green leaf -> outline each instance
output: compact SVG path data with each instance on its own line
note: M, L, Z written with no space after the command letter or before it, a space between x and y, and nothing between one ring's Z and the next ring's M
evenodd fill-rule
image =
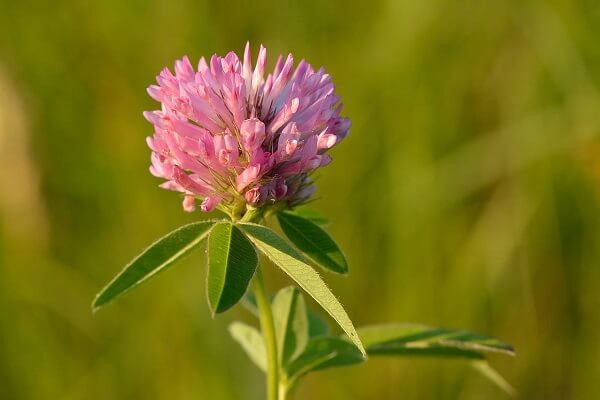
M319 225L326 225L329 221L325 216L318 212L312 209L308 208L304 206L300 206L286 212L294 214L309 220Z
M317 265L328 270L340 273L348 273L348 266L345 257L337 245L326 231L313 222L299 215L287 212L281 212L276 215L283 231L293 244L310 258Z
M287 375L295 380L310 372L335 367L347 366L364 362L365 360L363 356L356 346L341 338L337 337L321 337L310 340L304 353L289 365L287 369Z
M301 293L296 287L291 286L282 289L277 293L272 302L272 307L280 365L285 366L289 361L294 359L303 352L307 344L309 338L308 333L308 323L305 303Z
M474 368L511 396L516 393L513 387L496 371L485 361L484 352L495 352L514 355L512 348L508 345L492 338L463 331L432 328L414 324L388 324L359 328L358 331L370 356L384 355L443 356L459 357L470 359ZM311 372L334 367L341 367L360 363L364 360L357 348L344 337L317 337L310 340L304 352L285 369L291 387L295 384L299 378Z
M166 269L202 242L206 237L210 229L216 221L202 221L189 224L181 227L164 236L144 250L141 254L132 261L97 295L92 305L93 311L95 311L138 285L149 278Z
M269 228L255 224L245 223L240 225L258 249L263 253L276 265L289 275L304 290L316 300L334 319L363 354L366 355L362 343L350 319L340 303L313 268L304 262L301 254Z
M239 343L254 364L260 368L263 372L267 371L266 353L264 340L260 332L255 328L241 322L236 321L229 325L229 331L234 340Z
M213 314L222 313L237 303L244 295L251 279L254 274L258 264L258 259L255 248L240 230L230 222L217 223L210 232L208 242L208 259L207 294L210 308Z
M483 359L486 352L500 353L514 355L514 351L511 346L495 339L461 330L434 328L416 324L384 324L359 328L359 333L369 355L402 355L435 356L456 357L476 359Z

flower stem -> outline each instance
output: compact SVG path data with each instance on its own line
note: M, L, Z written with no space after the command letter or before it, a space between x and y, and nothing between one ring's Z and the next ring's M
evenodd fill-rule
M260 323L267 354L267 400L278 400L278 362L277 347L273 317L270 302L266 293L265 286L261 271L259 266L256 271L253 281L253 286L259 311Z

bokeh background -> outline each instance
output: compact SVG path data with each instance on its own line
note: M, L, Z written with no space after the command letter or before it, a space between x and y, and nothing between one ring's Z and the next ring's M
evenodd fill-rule
M330 71L353 124L351 136L333 152L334 162L320 173L317 209L331 218L329 229L346 252L352 269L349 277L326 276L358 325L388 321L411 321L483 332L514 344L518 357L493 357L492 364L515 386L521 399L600 399L600 294L600 242L600 3L595 0L436 1L418 0L231 2L178 1L0 1L0 398L10 400L57 399L261 399L264 379L226 332L227 324L238 318L250 320L241 306L211 321L204 297L204 258L201 251L93 317L89 308L94 294L135 254L158 236L204 215L182 213L179 196L157 188L159 181L148 174L149 152L143 140L152 130L141 114L157 106L144 92L161 68L187 53L195 62L200 56L242 49L249 39L255 52L261 42L269 49L272 66L275 54L290 52ZM459 360L405 359L370 359L369 364L312 375L300 386L297 399L508 399L506 395ZM268 267L265 276L272 291L290 283L280 272Z

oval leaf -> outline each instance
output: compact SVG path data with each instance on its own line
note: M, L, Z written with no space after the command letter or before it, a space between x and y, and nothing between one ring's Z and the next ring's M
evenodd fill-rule
M258 259L255 248L239 229L229 222L215 224L209 235L208 244L208 259L207 294L210 308L213 314L222 313L237 303L245 293L258 264Z
M272 303L272 308L278 347L278 353L280 361L280 365L285 366L289 361L294 359L303 352L308 342L309 337L308 334L309 330L305 303L300 290L291 286L282 289L277 293Z
M369 355L415 355L457 357L479 359L485 358L482 353L490 352L514 355L514 351L511 346L495 339L461 330L454 330L438 328L433 328L416 324L384 324L359 328L359 332Z
M96 297L92 305L94 311L130 290L149 278L166 269L205 239L210 229L216 221L202 221L183 226L164 236L144 250L141 254L128 264Z
M252 361L256 365L263 371L266 372L267 368L266 353L264 340L260 332L256 328L237 321L229 325L229 331L234 340L239 343Z
M308 256L315 264L328 270L340 273L347 273L348 267L345 257L337 245L328 233L319 226L310 220L296 214L287 212L281 212L276 215L280 225L284 233L296 247Z
M269 228L255 224L245 223L240 225L258 249L264 254L276 265L289 275L304 290L320 304L333 318L358 348L365 357L366 355L362 343L350 319L342 306L314 269L304 262L301 254Z

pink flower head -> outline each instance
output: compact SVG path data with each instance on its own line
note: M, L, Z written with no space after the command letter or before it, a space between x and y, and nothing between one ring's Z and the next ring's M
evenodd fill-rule
M255 67L252 63L248 43L242 61L232 51L224 57L213 55L209 62L201 58L195 71L187 57L175 62L174 74L166 67L157 77L157 85L152 85L147 89L150 96L161 103L161 110L143 113L146 119L154 125L154 135L146 140L152 151L150 173L167 181L160 187L184 193L183 208L190 212L196 210L196 199L200 199L200 210L207 212L219 207L226 210L239 209L244 203L256 207L282 202L291 206L307 201L315 191L309 176L316 169L328 164L332 160L326 152L347 136L351 121L340 116L342 105L329 75L321 67L317 72L303 60L295 67L291 53L286 59L279 57L273 72L265 77L266 49L261 45Z

